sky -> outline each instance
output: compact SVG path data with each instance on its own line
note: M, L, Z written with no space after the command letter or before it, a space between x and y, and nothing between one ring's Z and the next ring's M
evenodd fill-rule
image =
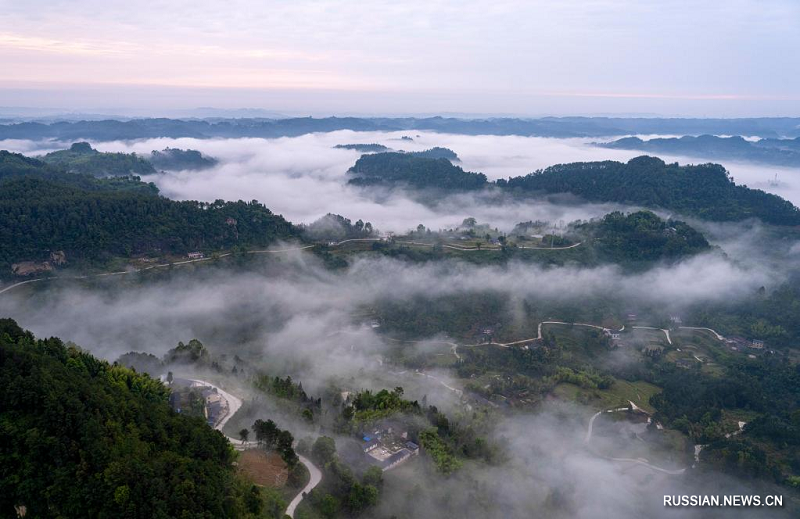
M0 0L0 68L4 71L0 94L0 107L142 115L168 115L200 107L227 109L256 108L292 115L456 113L510 115L626 114L715 117L800 115L800 54L792 50L800 47L800 3L795 0L670 0L456 1L236 0L228 2L206 1Z

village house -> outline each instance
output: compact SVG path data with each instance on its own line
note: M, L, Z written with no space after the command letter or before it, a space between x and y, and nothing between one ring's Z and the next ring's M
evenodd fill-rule
M385 471L394 467L407 460L419 452L419 446L415 443L408 440L408 433L396 424L385 424L361 436L361 447L369 462Z

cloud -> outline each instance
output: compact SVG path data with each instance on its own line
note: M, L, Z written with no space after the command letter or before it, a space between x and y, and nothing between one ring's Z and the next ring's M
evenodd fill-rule
M328 367L342 364L343 352L352 348L356 355L371 358L385 352L381 340L372 331L358 329L358 320L351 317L387 301L408 301L493 292L508 300L510 311L524 300L546 308L608 298L630 303L677 310L698 303L712 304L744 298L762 286L773 286L782 280L781 274L754 266L742 266L713 252L669 266L659 266L641 273L627 275L615 266L584 268L569 266L549 268L516 261L504 266L479 266L449 261L412 264L390 258L360 258L342 272L325 270L312 255L299 253L259 269L237 272L210 266L193 273L176 270L159 278L133 276L121 281L102 281L87 287L67 281L49 281L46 289L27 298L25 291L9 292L0 299L0 315L9 315L39 335L56 335L74 341L109 359L129 350L145 350L161 354L181 341L197 338L216 347L236 349L246 354L258 354L293 365ZM342 373L353 373L362 358L342 369ZM352 330L343 336L341 330Z
M470 215L509 232L517 222L532 220L569 221L600 216L614 210L626 208L617 204L556 204L543 200L499 200L472 193L442 198L435 207L425 206L403 191L379 194L347 186L347 171L361 155L358 151L332 148L338 143L381 143L393 149L417 151L439 146L451 148L458 154L465 170L483 172L491 179L522 175L555 164L579 161L610 160L626 161L642 152L602 149L590 145L590 139L564 139L511 136L472 136L419 132L366 132L338 131L272 139L152 139L129 142L102 142L94 145L102 151L136 152L147 155L151 150L169 147L192 148L222 160L218 167L203 171L171 172L146 178L157 184L165 195L172 198L211 201L215 199L256 199L295 223L309 223L330 212L356 220L371 221L375 227L384 231L404 232L422 223L432 229L451 228ZM738 182L776 193L800 204L800 182L787 170L733 163L727 165ZM29 154L38 146L55 144L24 141L5 141L0 144ZM702 162L675 157L664 157L668 161ZM777 172L781 182L777 187L769 184ZM413 135L414 142L398 141L404 135Z

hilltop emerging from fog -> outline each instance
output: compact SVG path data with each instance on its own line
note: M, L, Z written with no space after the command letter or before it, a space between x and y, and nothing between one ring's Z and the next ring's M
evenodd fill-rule
M483 173L467 172L444 159L429 159L394 153L382 153L362 156L350 170L352 184L364 186L373 185L401 185L419 189L434 188L453 191L471 191L493 187L518 195L529 196L544 193L571 193L589 201L626 203L673 211L714 221L739 221L751 218L778 225L800 225L800 211L791 203L778 196L735 184L723 166L715 164L689 165L668 164L657 158L644 156L632 159L626 163L611 161L577 163L557 165L523 176L489 182Z
M800 166L800 137L792 139L763 139L756 141L749 141L740 136L726 137L721 137L709 135L685 136L678 138L656 138L645 140L635 137L629 137L606 143L600 143L599 146L612 149L639 150L655 153L659 153L716 159L723 159L791 167Z

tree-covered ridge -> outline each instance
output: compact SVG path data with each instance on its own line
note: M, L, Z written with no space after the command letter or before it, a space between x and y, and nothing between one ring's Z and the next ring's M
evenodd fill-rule
M59 167L48 164L40 160L0 149L0 185L5 182L23 177L35 179L56 181L60 184L91 191L114 190L130 190L157 195L158 190L154 184L141 182L138 176L126 176L102 178L98 178L85 174L69 173Z
M433 188L454 191L474 190L494 186L519 196L530 196L543 193L572 193L589 201L626 203L655 208L661 208L713 221L739 221L751 218L778 225L800 225L800 209L778 196L736 184L723 167L716 164L689 165L667 164L659 158L644 156L635 158L626 163L612 161L560 164L524 176L498 180L492 183L481 173L466 172L444 159L427 159L401 153L380 153L362 156L348 172L353 176L348 183L362 186L377 185L406 185L417 188Z
M572 193L590 201L629 203L655 208L662 208L714 221L738 221L750 218L757 218L776 225L800 225L800 210L791 203L778 196L736 184L723 167L716 164L690 165L667 164L658 158L641 156L624 163L613 161L578 163L556 165L524 176L496 181L497 186L517 192Z
M373 153L390 151L390 148L380 144L374 143L357 143L353 144L341 144L333 146L336 149L344 149L358 151L364 153Z
M415 188L437 188L453 190L473 190L483 188L488 184L486 176L481 173L466 172L461 168L452 164L448 159L444 158L433 159L420 157L407 153L396 153L392 152L367 155L362 156L348 172L354 177L349 180L350 184L366 186L399 183L406 184Z
M594 246L602 259L617 262L639 261L648 262L666 259L678 259L705 251L710 249L710 245L702 234L684 222L662 219L647 210L626 214L619 212L610 213L597 222L579 226L592 237Z
M640 150L655 153L662 153L688 156L719 160L736 160L791 167L800 166L800 138L792 139L764 139L757 141L749 141L739 136L725 137L720 137L712 135L701 135L699 136L684 136L677 138L655 138L647 140L643 140L637 137L628 137L605 143L598 143L598 146L615 149Z
M197 250L213 251L237 246L264 247L279 239L296 237L300 234L291 224L256 201L202 203L191 201L174 201L157 195L154 186L143 183L134 178L97 179L84 175L71 174L33 159L3 152L0 156L0 272L9 273L12 262L44 260L52 251L64 251L68 262L75 260L104 261L114 255L184 253Z
M360 219L354 223L349 219L339 215L329 213L308 225L302 225L303 232L308 238L316 240L335 240L354 239L370 237L374 235L374 229L370 222L364 222Z
M112 176L143 175L157 172L151 163L135 154L115 153L100 152L94 149L86 142L73 143L69 150L61 150L49 153L41 157L42 161L59 167L69 172L87 174L99 177Z
M189 149L166 148L161 151L153 150L147 160L157 169L162 170L198 170L210 168L218 164L217 159L211 157L205 156L198 151Z
M120 366L111 365L73 347L65 346L58 338L36 339L10 319L0 319L0 438L0 516L16 517L15 507L25 507L26 517L123 517L147 519L180 517L215 518L260 517L262 496L257 488L249 488L235 477L233 470L234 453L226 438L206 425L204 420L173 413L168 404L168 390L158 381Z
M411 152L406 152L409 154L417 157L437 159L442 158L455 162L460 161L459 157L453 150L446 148L437 146L423 151Z
M173 201L163 197L127 191L86 191L47 181L24 178L4 183L0 192L0 266L5 271L12 262L20 260L35 260L45 251L65 251L68 257L102 261L110 256L152 253L184 253L196 250L219 250L239 246L266 247L278 239L298 236L291 224L256 201L202 203L193 201Z

